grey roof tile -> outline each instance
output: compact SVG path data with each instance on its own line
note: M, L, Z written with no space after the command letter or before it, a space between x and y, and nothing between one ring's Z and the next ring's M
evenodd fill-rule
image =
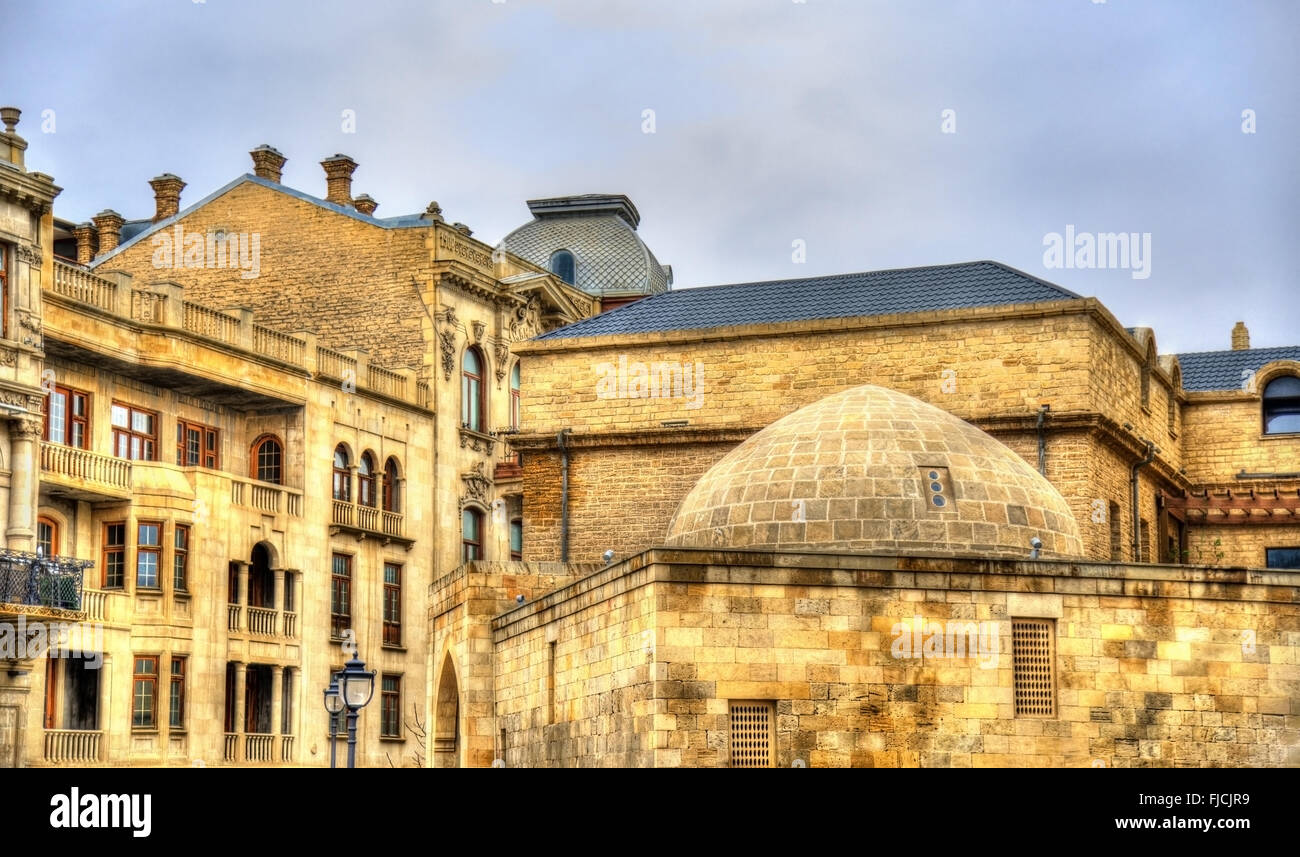
M1285 346L1279 347L1185 353L1177 355L1182 374L1183 388L1188 391L1218 391L1239 389L1245 380L1267 363L1279 360L1291 360L1300 361L1300 346Z

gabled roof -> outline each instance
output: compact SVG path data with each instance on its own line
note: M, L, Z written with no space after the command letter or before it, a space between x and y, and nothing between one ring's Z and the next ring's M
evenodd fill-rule
M1244 381L1266 364L1280 360L1300 361L1300 346L1279 347L1187 353L1178 355L1184 389L1188 391L1221 391L1241 389Z
M124 225L119 246L109 253L94 260L89 267L97 267L162 229L168 228L194 211L246 183L252 183L351 218L382 228L430 227L434 221L424 218L422 214L412 214L383 218L376 218L362 213L353 208L326 201L289 187L251 174L244 174L195 203L188 206L172 216L151 224L146 220L133 220Z
M992 260L947 265L681 289L657 294L543 335L538 339L557 339L727 327L810 320L872 316L954 309L1083 299L1075 293Z

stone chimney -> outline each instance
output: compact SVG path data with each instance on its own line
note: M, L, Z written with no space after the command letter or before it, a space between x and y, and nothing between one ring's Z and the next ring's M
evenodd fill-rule
M372 215L379 204L367 194L362 194L353 200L354 207L361 213L367 215Z
M28 144L24 139L17 135L15 130L21 114L21 109L14 107L0 107L0 119L6 128L0 135L0 158L11 163L20 168L24 168L24 153Z
M266 144L262 144L250 152L254 165L254 174L259 177L277 183L281 183L281 173L283 166L287 159L284 155L274 148Z
M104 255L117 248L120 240L120 231L125 221L121 215L111 209L107 209L94 216L93 220L99 236L99 250L98 255Z
M181 192L186 185L179 177L169 173L165 173L150 180L149 184L154 189L156 208L156 212L153 218L153 222L157 222L178 213Z
M88 222L83 222L75 227L72 231L76 240L77 260L79 264L89 264L95 255L94 248L94 242L96 231L95 226Z
M320 162L327 176L327 192L324 200L347 207L352 205L351 184L352 174L358 166L356 162L348 156L341 154L337 154Z
M1232 330L1231 337L1231 346L1232 350L1246 350L1250 349L1249 331L1243 321L1238 321Z

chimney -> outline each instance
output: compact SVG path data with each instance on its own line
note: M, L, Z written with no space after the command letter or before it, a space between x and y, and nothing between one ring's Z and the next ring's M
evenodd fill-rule
M24 153L28 144L24 139L17 135L15 130L21 114L21 109L14 107L0 107L0 119L6 128L0 135L1 144L0 149L0 160L7 161L20 168L24 167Z
M178 214L181 190L187 185L179 177L169 173L165 173L150 180L149 184L154 189L156 208L156 212L153 218L153 223Z
M1231 337L1231 346L1232 350L1250 350L1249 332L1244 322L1238 321L1232 330Z
M353 199L353 204L360 213L371 216L379 204L367 194L363 194Z
M76 240L77 260L79 264L89 264L94 256L94 240L96 231L95 226L88 222L83 222L75 227L72 231Z
M250 152L254 165L254 174L259 177L277 183L281 183L281 170L287 159L284 155L274 148L266 144L262 144Z
M101 256L110 252L118 247L120 236L120 230L125 221L120 214L110 209L107 209L94 216L93 220L99 236L99 251L97 255Z
M344 154L337 154L320 162L327 176L327 192L324 200L343 206L352 206L351 185L351 177L358 165L354 160Z

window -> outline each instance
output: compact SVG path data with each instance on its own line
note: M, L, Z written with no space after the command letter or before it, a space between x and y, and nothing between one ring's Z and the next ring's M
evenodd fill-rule
M158 656L136 656L134 661L132 718L132 727L138 729L152 729L156 727L156 704L158 669Z
M83 449L89 448L90 437L89 424L90 408L89 403L90 395L84 392L56 385L45 400L43 438L47 441Z
M331 603L331 633L334 638L343 638L345 631L351 628L350 607L352 556L335 553L332 558Z
M184 722L185 679L186 657L173 655L170 660L169 703L169 724L172 729L184 729Z
M521 372L520 365L517 361L511 370L510 381L510 428L518 431L520 424L521 386Z
M385 562L384 567L383 621L383 641L384 645L401 646L401 579L402 565Z
M219 465L219 431L214 428L185 421L177 420L177 464L181 466L200 466L216 470Z
M523 523L521 519L516 518L510 521L510 529L509 533L510 543L510 559L514 561L522 561Z
M189 547L190 527L186 525L176 524L174 530L173 581L174 591L183 592L187 591L187 571Z
M376 506L375 485L375 466L372 454L367 450L360 458L358 469L358 500L363 505L371 507Z
M137 553L137 580L136 584L138 588L159 588L158 576L161 547L160 540L161 524L157 522L138 522Z
M1012 619L1014 709L1015 717L1055 718L1055 654L1053 621L1045 619Z
M734 701L729 704L731 730L730 751L732 768L774 768L774 705L772 701L759 700L755 701Z
M103 586L107 589L120 589L124 587L124 578L126 549L125 522L120 522L104 523L103 538Z
M50 518L42 516L37 518L37 542L38 552L43 556L48 557L58 555L60 550L59 539L59 530L57 522Z
M1120 507L1118 503L1111 500L1108 504L1108 515L1110 542L1110 559L1115 562L1122 561L1122 536L1121 532Z
M8 257L6 245L0 244L0 335L8 339L7 322L8 308L7 263Z
M400 717L401 709L400 688L401 676L383 675L381 687L381 737L401 738L401 726Z
M477 348L471 347L466 350L463 360L462 387L462 425L473 431L482 432L484 424L483 371L484 362L481 354Z
M255 441L252 448L251 474L256 480L277 484L282 484L283 445L275 435L265 435Z
M483 514L477 510L468 507L462 514L462 527L463 561L469 561L483 558L482 541L482 528Z
M389 457L385 463L382 493L382 504L385 511L396 513L400 512L399 493L399 473L398 464L395 458Z
M283 608L285 612L290 613L296 612L295 603L295 576L292 572L286 571L284 577Z
M136 408L122 403L114 402L111 408L112 438L114 455L121 458L152 461L157 459L156 453L157 431L157 417L155 413Z
M1277 434L1300 433L1300 377L1292 376L1281 376L1270 381L1265 387L1263 395L1263 421L1265 434Z
M292 734L293 714L293 667L284 667L282 677L282 711L281 734L288 735Z
M335 448L333 463L333 499L349 503L351 499L351 482L349 466L349 458L346 448L341 444Z
M551 255L549 267L550 271L568 284L572 285L576 284L576 267L574 254L567 250L557 250Z
M1300 546L1290 548L1266 548L1266 567L1280 569L1300 569Z

